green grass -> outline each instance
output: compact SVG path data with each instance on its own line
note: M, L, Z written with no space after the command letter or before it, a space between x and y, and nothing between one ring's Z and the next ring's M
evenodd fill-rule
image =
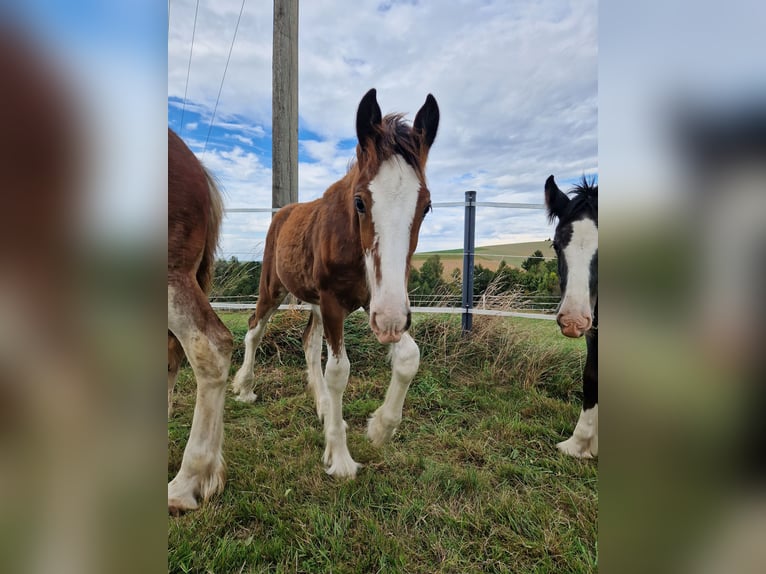
M257 403L248 405L235 402L230 392L226 402L224 451L229 471L225 491L198 511L169 519L168 564L169 572L410 572L594 572L597 567L597 462L569 459L556 452L554 443L569 436L579 413L580 374L584 357L584 343L563 338L553 322L475 317L473 337L463 340L457 316L418 316L411 331L421 347L422 363L406 400L402 425L391 443L379 450L364 437L366 419L382 401L390 374L385 351L369 332L364 314L354 314L347 320L346 341L353 372L343 401L351 454L364 465L355 481L336 481L324 473L321 464L324 440L306 384L300 337L306 316L296 311L276 315L257 354ZM195 385L189 368L183 368L175 391L175 414L169 423L169 480L178 469L191 422ZM241 362L247 314L222 314L237 340L232 374Z

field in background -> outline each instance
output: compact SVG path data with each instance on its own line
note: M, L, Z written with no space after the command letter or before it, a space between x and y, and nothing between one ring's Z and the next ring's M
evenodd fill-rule
M381 403L390 376L385 349L372 337L362 312L349 317L345 331L352 375L343 401L351 454L365 465L355 481L337 481L326 475L321 466L324 438L306 383L301 337L306 314L290 310L276 315L257 354L257 403L250 405L235 402L229 390L226 403L224 452L229 471L225 492L197 512L169 519L168 572L408 572L594 572L597 568L597 462L567 458L555 451L555 443L569 436L579 413L580 374L584 359L584 341L565 339L552 322L476 316L471 340L461 338L458 316L415 315L411 332L421 347L422 364L406 399L402 424L392 443L378 450L364 438L366 419ZM168 480L177 472L189 431L195 388L189 367L183 369L175 391L175 413L169 422ZM241 364L247 313L222 313L237 341L232 372Z
M555 253L551 246L551 241L538 241L532 242L475 247L475 263L495 271L503 259L509 267L519 267L524 259L532 255L536 250L540 250L546 257L555 257ZM433 254L438 254L444 267L444 278L449 279L453 270L458 268L462 273L463 249L456 249L418 253L414 254L412 260L414 266L419 269L425 260Z

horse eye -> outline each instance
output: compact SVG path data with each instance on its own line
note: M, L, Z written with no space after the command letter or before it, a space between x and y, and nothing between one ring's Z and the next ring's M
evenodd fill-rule
M355 207L358 213L363 214L365 213L365 206L363 201L361 197L356 195L355 200Z
M430 202L425 208L423 214L424 217L430 212L432 211L432 206Z

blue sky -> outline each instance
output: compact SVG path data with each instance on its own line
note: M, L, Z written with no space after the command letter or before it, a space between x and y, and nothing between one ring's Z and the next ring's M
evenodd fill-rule
M544 180L553 172L563 188L583 175L598 173L597 113L597 2L459 0L449 3L430 1L325 0L301 3L299 29L299 200L318 198L329 185L343 175L354 152L354 116L360 97L375 86L383 113L402 112L411 120L429 92L434 94L441 108L441 125L429 159L427 174L433 202L458 201L472 188L483 201L542 203ZM168 53L168 120L221 182L228 207L271 207L271 69L272 3L247 0L205 154L205 142L242 0L200 1L191 67L189 61L196 0L173 0L170 5ZM542 211L480 208L477 214L477 245L545 239L553 233ZM270 218L259 214L229 214L224 223L220 255L258 259ZM440 208L430 215L421 231L418 251L460 247L462 243L462 208ZM188 95L181 125L184 92Z
M245 150L256 153L264 164L270 164L272 157L271 126L248 125L245 117L218 118L211 126L210 120L199 112L191 109L185 109L181 98L168 97L168 125L197 148L202 144L201 150L194 149L202 159L209 150L223 150L238 146ZM317 163L321 160L307 152L307 147L313 142L323 142L322 135L307 129L299 120L299 163ZM356 144L356 138L347 138L337 142L338 149L347 151L349 158L353 156Z
M39 39L58 44L58 50L97 49L111 52L118 51L131 52L134 59L159 61L165 49L167 7L163 3L152 0L108 1L101 0L27 0L15 3L10 10L38 35Z

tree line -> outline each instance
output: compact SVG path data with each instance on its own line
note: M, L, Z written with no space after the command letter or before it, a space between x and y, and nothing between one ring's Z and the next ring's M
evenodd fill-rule
M480 264L474 266L473 286L475 296L480 296L485 294L500 295L507 293L530 295L560 295L556 260L545 260L543 253L537 249L533 255L524 260L519 268L509 266L503 259L495 271ZM407 289L412 294L424 296L460 295L462 291L462 278L460 269L454 269L446 280L444 276L444 267L438 254L428 256L419 269L412 268Z

